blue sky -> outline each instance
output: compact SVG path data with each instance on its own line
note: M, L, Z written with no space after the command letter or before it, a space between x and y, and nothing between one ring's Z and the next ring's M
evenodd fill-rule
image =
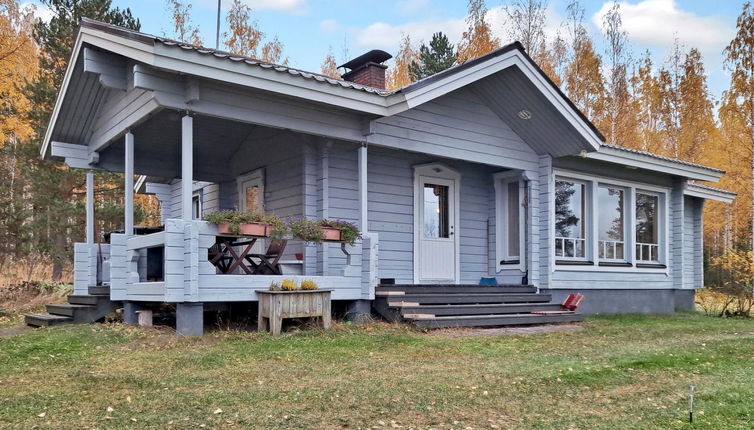
M285 46L284 54L289 58L290 65L307 70L318 71L322 60L331 47L339 63L344 60L344 45L352 57L371 49L380 48L394 54L402 34L408 33L415 42L428 39L434 31L444 31L453 41L457 41L465 27L466 0L243 0L252 8L262 30L269 36L277 35ZM728 84L728 75L723 71L722 50L735 33L735 21L744 0L625 0L620 2L624 23L636 57L648 48L656 62L663 62L676 36L685 47L698 47L703 54L713 94L717 99ZM112 0L117 7L129 7L142 23L142 32L170 35L170 17L163 0ZM205 46L214 46L217 0L192 0L192 18L201 30ZM601 16L612 2L605 0L581 0L586 12L585 21L601 52L600 30ZM487 0L493 31L504 41L508 41L502 8L509 0ZM547 21L547 33L553 35L564 20L567 0L550 0ZM225 8L233 0L222 0Z

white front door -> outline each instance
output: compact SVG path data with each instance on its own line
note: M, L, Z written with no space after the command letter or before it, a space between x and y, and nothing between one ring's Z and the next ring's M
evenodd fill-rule
M457 220L457 180L423 175L419 175L416 189L418 206L415 210L415 215L418 219L418 231L414 232L418 235L418 258L414 270L418 272L418 282L442 282L457 283L457 265L458 265L456 224Z

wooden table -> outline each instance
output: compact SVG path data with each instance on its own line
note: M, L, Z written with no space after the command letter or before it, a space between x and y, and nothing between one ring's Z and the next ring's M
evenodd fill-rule
M246 274L250 275L254 274L254 270L247 265L246 258L251 251L258 238L259 237L245 237L223 236L218 236L215 243L216 250L209 260L215 266L224 274L231 273L237 268L241 268ZM235 251L234 247L239 247L244 246L240 254Z
M319 317L323 328L329 329L331 324L331 290L323 289L311 290L281 291L257 290L259 303L258 318L258 331L265 331L269 328L270 332L274 335L280 334L282 327L282 319L287 318Z

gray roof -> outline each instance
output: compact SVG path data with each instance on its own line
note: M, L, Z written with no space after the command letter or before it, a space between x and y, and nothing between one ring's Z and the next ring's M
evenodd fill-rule
M725 171L720 169L715 168L699 164L690 162L675 158L671 157L664 156L650 152L636 149L614 144L604 143L600 146L609 148L646 156L658 159L676 163L693 167L705 169L715 172L721 173L725 173Z
M86 18L81 18L81 25L86 27L95 28L110 33L152 44L157 43L176 48L195 52L199 54L228 60L234 62L242 62L249 65L288 74L310 80L326 83L331 85L383 95L389 95L393 92L367 86L326 76L318 73L310 72L287 66L266 62L250 57L243 56L212 48L190 44L121 27Z
M720 193L727 194L732 196L736 196L738 194L737 193L719 188L714 187L704 184L699 183L695 181L689 181L689 185L698 188Z

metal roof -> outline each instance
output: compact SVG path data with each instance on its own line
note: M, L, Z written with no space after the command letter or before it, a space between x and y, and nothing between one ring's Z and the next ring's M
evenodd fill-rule
M604 143L600 146L640 155L651 157L657 159L671 162L693 167L700 168L719 173L725 173L725 171L723 170L703 165L686 161L671 157L664 156L650 152L613 144Z

